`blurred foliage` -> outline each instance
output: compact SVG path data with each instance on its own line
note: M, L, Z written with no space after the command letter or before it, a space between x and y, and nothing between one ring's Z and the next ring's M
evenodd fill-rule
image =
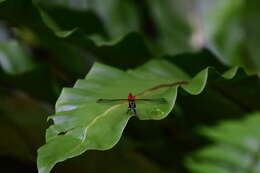
M259 164L259 140L260 142L258 127L259 129L260 116L260 112L255 113L251 114L245 119L237 121L231 121L223 122L215 127L207 128L201 128L199 131L210 139L214 141L213 145L205 148L195 153L187 159L187 165L193 172L206 173L210 172L214 173L216 172L221 173L242 172L240 173L248 172L257 173L260 171Z
M26 54L25 50L24 49L20 43L14 40L4 40L0 42L0 47L1 51L0 62L1 65L4 70L5 71L10 74L16 74L23 73L32 69L33 67L33 63L30 56Z
M236 137L252 135L256 138L257 129L251 131L256 123L251 120L251 113L259 110L260 85L258 76L260 72L259 42L260 42L259 4L258 0L193 0L109 0L0 0L0 133L1 141L0 158L1 172L36 172L36 151L38 147L44 144L44 131L51 122L46 122L47 117L55 112L54 106L63 87L72 87L78 79L84 78L92 66L97 61L123 70L140 66L155 58L159 61L167 59L169 65L173 65L184 71L187 76L193 77L200 72L204 74L204 91L196 96L191 96L183 89L178 90L178 97L173 110L168 117L160 121L140 121L135 118L131 119L125 129L123 137L115 147L108 151L90 151L77 158L70 159L57 165L52 172L143 172L147 170L151 172L176 172L180 173L205 169L208 172L221 171L227 167L231 168L240 157L228 157L232 163L223 161L221 152L214 153L228 146L222 139L214 140L216 144L212 145L211 137L205 136L195 130L207 124L207 133L220 131L215 126L221 120L225 126L227 120L228 132L221 132L227 136L231 133ZM194 157L199 148L198 156L203 162L199 163L185 159ZM223 154L246 152L250 150L233 149ZM229 80L225 80L216 71L222 74L228 71ZM212 158L212 149L215 157L205 162L203 153ZM247 126L238 128L246 133L240 134L234 126L239 127L244 124ZM234 142L230 147L242 144L239 140ZM153 66L153 70L164 71ZM259 158L255 157L255 163L259 163ZM214 146L201 149L209 144ZM258 155L253 150L250 155ZM238 166L244 166L242 161ZM136 88L144 88L140 85Z

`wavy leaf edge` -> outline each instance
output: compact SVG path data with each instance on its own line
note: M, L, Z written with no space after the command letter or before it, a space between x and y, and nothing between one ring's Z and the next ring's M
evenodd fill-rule
M205 87L210 73L216 73L226 80L234 78L238 72L241 68L237 67L230 68L230 69L223 73L219 73L214 67L207 67L199 72L193 77L191 79L187 85L181 86L181 88L191 95L197 95L201 93ZM42 151L42 146L38 151L38 157L37 161L38 165L38 171L42 173L46 173L50 171L52 169L56 163L61 162L69 158L71 158L79 155L83 153L89 149L84 149L73 155L68 155L66 156L62 159L56 160L47 167L47 168L42 166L39 162L39 158ZM83 136L80 145L83 145L86 138L88 129L97 121L107 115L111 109L117 108L121 105L114 105L114 106L93 119L85 128ZM109 145L104 148L100 148L97 150L106 150L112 148L118 142L121 137L123 131L128 121L132 116L128 116L121 127L121 129L118 134L117 138ZM87 75L85 79L89 79L89 78L93 72L93 70L97 67L112 69L119 73L127 73L112 67L99 63L95 63L90 71ZM172 101L173 101L172 106L170 106L170 111L166 112L166 116L165 116L159 119L165 118L172 110L176 101L177 97L175 97ZM47 135L48 130L50 130L52 126L51 126L47 129L46 136L47 144L53 141L53 139L48 138L48 133ZM149 62L145 64L147 64L153 62L160 62L169 63L165 60L152 60ZM60 102L61 97L60 96L56 104L56 109L58 109ZM55 123L55 116L51 116L47 119L53 119ZM177 96L177 91L179 86L173 88L177 89L176 90L176 96ZM78 149L77 145L74 150ZM94 147L93 149L98 149ZM75 87L76 83L74 86Z

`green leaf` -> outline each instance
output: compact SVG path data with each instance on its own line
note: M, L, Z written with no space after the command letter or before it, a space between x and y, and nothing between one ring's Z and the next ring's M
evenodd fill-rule
M63 5L59 4L59 5L51 3L39 1L33 1L38 10L42 20L46 25L50 29L54 32L54 34L62 39L56 38L62 41L71 44L76 45L80 52L90 58L88 59L102 59L105 63L122 68L134 67L147 61L152 56L149 47L151 43L147 44L148 42L137 32L132 32L138 29L130 29L131 27L126 24L122 25L127 29L116 36L109 36L109 34L102 24L99 13L94 14L95 10L90 7L83 10L80 10L74 7L75 6L70 7L71 4ZM115 31L121 28L118 25L117 21L116 24L111 26L108 30ZM123 56L128 59L132 59L134 61L128 62L124 61ZM129 19L121 21L131 23ZM42 36L42 41L47 36ZM127 3L124 2L124 6L128 6ZM119 13L118 16L123 17ZM116 16L118 14L112 14Z
M246 44L247 42L247 53L250 55L247 62L255 70L259 73L260 71L260 60L259 56L260 52L258 47L260 40L260 23L258 19L260 15L260 12L258 8L257 8L259 5L259 1L255 0L251 0L253 1L245 1L245 6L244 4L245 10L245 15L243 23L244 22L245 23L244 30L245 28L245 33L247 37Z
M136 6L133 2L128 0L124 1L116 0L107 1L101 0L88 0L75 3L58 1L50 1L34 0L34 2L38 7L44 7L45 13L42 8L40 10L41 15L43 20L47 25L51 29L60 37L65 37L75 31L75 28L80 28L86 33L92 32L92 34L99 34L100 29L102 26L95 24L100 18L110 38L109 40L113 42L118 39L127 34L133 31L137 31L140 25L139 18ZM85 24L86 22L86 17L91 20L87 21L88 22L92 22L91 26ZM60 14L51 9L56 7L56 10L62 10ZM93 11L98 18L95 18L91 13ZM67 20L63 21L62 18L67 18L71 20L69 21ZM64 30L64 28L68 28L69 26L70 30ZM85 19L81 18L85 15ZM105 40L103 37L101 42ZM67 11L67 14L62 12ZM98 43L100 42L94 39ZM59 16L62 14L64 16ZM81 15L77 14L81 13Z
M15 40L9 40L1 41L0 39L0 65L6 73L13 75L17 74L24 73L34 68L34 64L32 59L28 52L26 50L24 46L19 42Z
M202 128L200 131L205 135L214 141L213 145L206 147L197 152L191 157L187 158L187 166L194 172L206 173L207 172L221 172L225 173L238 172L244 173L245 172L250 172L255 173L259 172L259 168L260 144L259 128L260 118L260 112L256 112L248 115L246 119L240 120L223 122L217 126L213 128Z
M206 47L210 49L223 63L231 65L244 65L241 54L241 46L244 40L244 35L241 23L241 17L243 0L236 0L230 1L220 0L216 1L212 0L193 1L193 2L188 1L168 0L163 1L157 0L147 1L150 5L151 13L155 19L160 35L159 42L165 53L176 54L184 52L191 52Z
M63 37L61 38L67 37L69 36L77 30L77 28L76 27L70 30L62 30L58 25L44 10L39 7L38 8L38 9L43 20L48 27L55 32L55 34L59 37Z
M192 30L190 25L189 25L185 16L182 16L182 10L186 10L187 9L182 9L179 2L175 0L167 0L163 1L157 0L146 1L149 5L151 13L157 26L159 33L159 44L162 49L164 54L170 54L174 55L179 53L188 52L192 50L193 49L191 44L190 43L190 38L192 34Z
M132 115L126 114L127 106L127 102L106 104L96 103L99 98L125 98L130 91L140 98L163 98L167 100L167 104L142 103L137 103L137 117L141 120L146 120L151 119L158 120L166 117L173 108L177 95L177 85L171 87L164 84L172 84L182 81L189 81L189 84L183 87L187 92L194 94L199 94L205 86L207 79L209 68L204 70L199 73L192 79L188 75L175 65L163 60L153 60L134 70L129 70L126 72L101 64L96 63L85 78L77 81L73 88L64 88L56 104L56 114L48 118L54 120L54 125L50 126L46 133L46 144L38 150L38 172L45 173L49 172L56 163L81 154L86 151L95 149L100 150L106 150L112 148L118 142L129 119ZM226 77L232 77L235 72L232 68Z

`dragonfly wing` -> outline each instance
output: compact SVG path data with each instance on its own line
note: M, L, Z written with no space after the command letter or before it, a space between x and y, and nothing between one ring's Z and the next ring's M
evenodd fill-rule
M167 103L167 100L163 98L158 98L160 99L135 99L135 101L140 102L138 101L151 102L161 104Z
M167 103L167 100L163 98L160 98L156 99L136 99L133 101L140 102L151 102L159 104L162 104ZM128 99L99 99L98 98L97 103L108 103L124 101L128 101Z
M114 102L127 101L127 99L99 99L98 98L97 103L109 103Z

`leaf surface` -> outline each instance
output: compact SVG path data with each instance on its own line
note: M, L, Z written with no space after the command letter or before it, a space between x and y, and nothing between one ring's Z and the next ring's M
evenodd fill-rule
M125 72L112 67L97 63L92 68L85 79L81 79L77 81L73 88L64 88L56 104L56 114L49 117L55 123L47 129L46 136L46 144L38 150L38 168L40 173L48 173L56 163L79 155L88 150L106 150L111 148L118 142L129 119L134 114L126 114L127 106L127 102L103 104L95 102L101 98L126 98L129 92L133 93L138 98L163 98L168 102L165 104L156 104L147 102L137 103L137 117L141 120L150 120L148 119L158 120L166 117L173 108L177 95L177 89L176 82L187 81L190 83L183 87L189 94L199 94L205 86L207 79L209 68L204 69L193 78L188 75L177 66L164 60L153 60L134 70L129 70ZM235 70L231 69L231 72L227 72L224 76L228 78L234 76Z

